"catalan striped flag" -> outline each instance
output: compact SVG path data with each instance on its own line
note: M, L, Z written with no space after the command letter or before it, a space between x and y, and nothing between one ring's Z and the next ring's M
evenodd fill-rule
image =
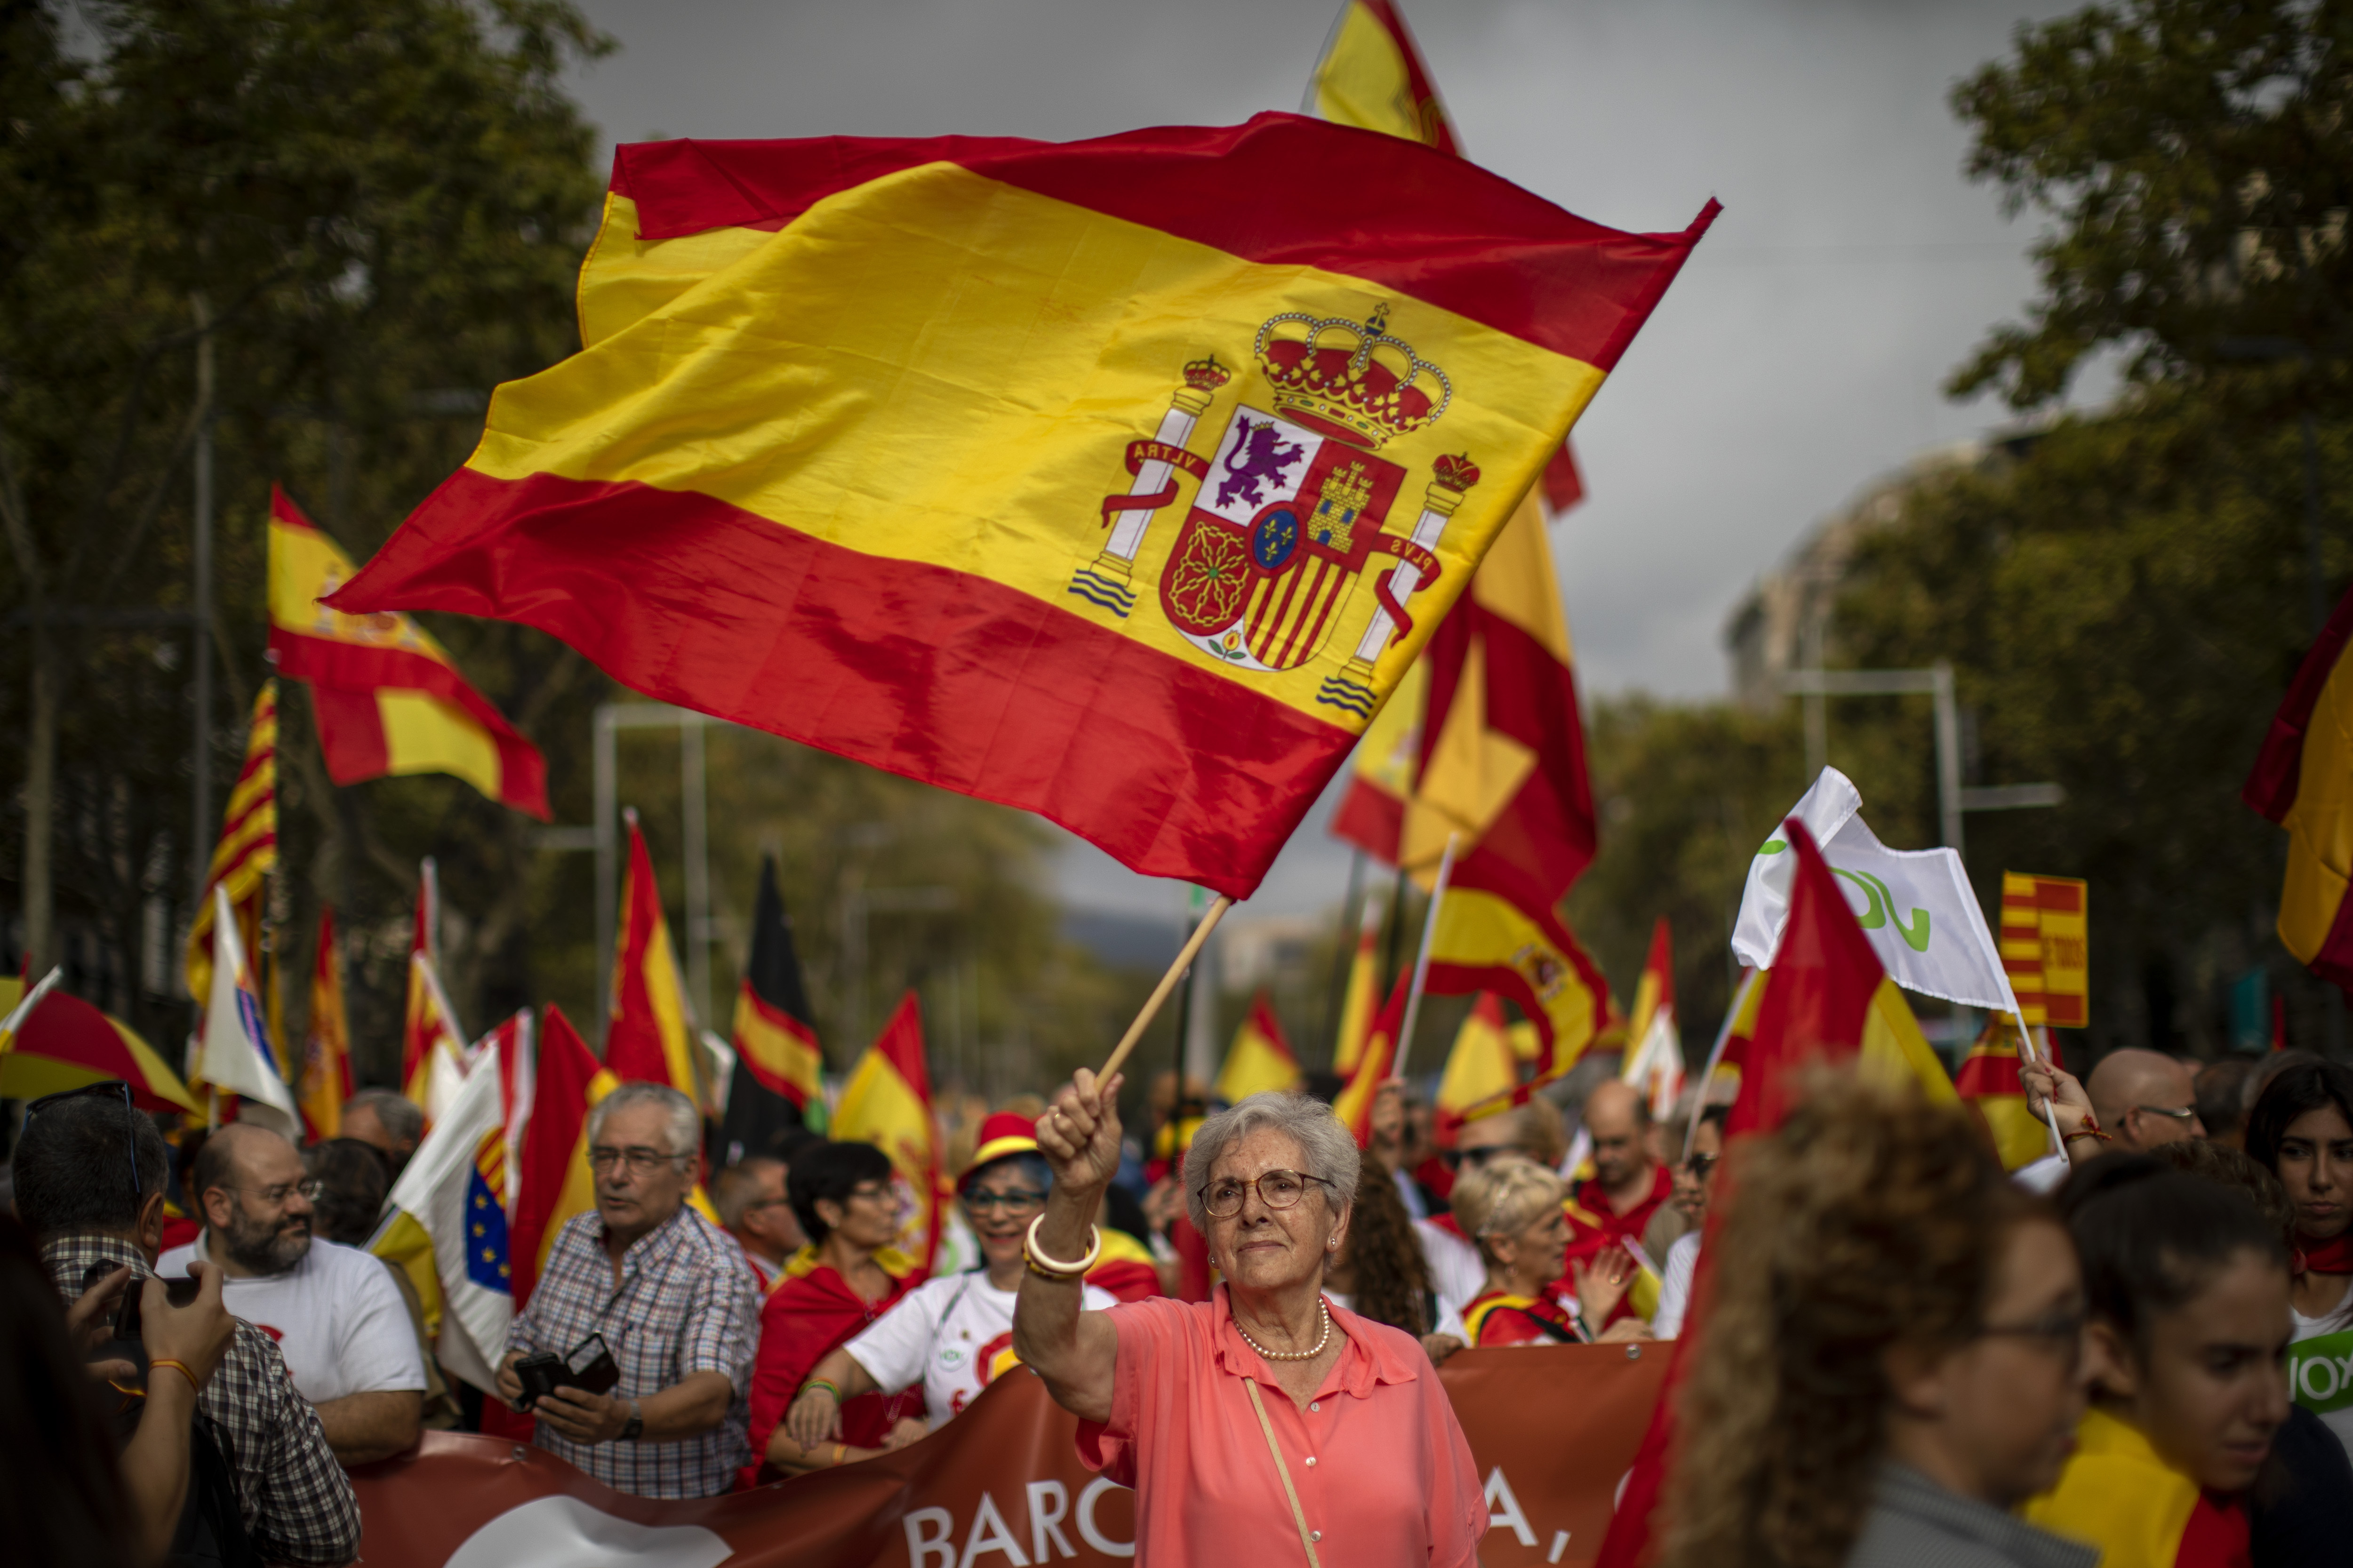
M2000 957L2026 1025L2081 1028L2088 1026L2088 984L2087 883L2078 879L2004 872L1999 939Z
M348 615L320 603L356 574L348 557L274 485L269 530L269 649L280 674L311 688L314 723L332 780L343 786L384 776L439 773L460 778L489 798L547 820L544 759L457 669L443 648L409 616L395 614Z
M322 906L317 939L297 1098L308 1139L316 1141L339 1137L343 1105L353 1092L349 1035L340 957L337 950L332 909Z
M1230 1105L1253 1093L1263 1091L1290 1092L1303 1082L1300 1068L1264 992L1253 997L1251 1008L1232 1039L1214 1085L1215 1093Z
M630 839L629 861L622 891L605 1054L606 1066L623 1080L664 1083L681 1091L699 1107L710 1108L697 1067L693 1027L650 857L638 816L633 809L626 813Z
M2276 713L2241 795L2245 803L2292 836L2276 925L2281 942L2299 961L2353 996L2353 901L2347 899L2348 879L2353 879L2353 661L2347 658L2348 640L2353 640L2353 592L2348 592L2302 662Z
M824 1061L790 925L778 888L774 857L764 857L754 915L751 945L736 1002L731 1042L738 1067L731 1079L722 1136L724 1147L743 1152L760 1152L769 1148L771 1140L790 1128L824 1121L821 1081Z
M203 1007L209 998L213 966L212 942L216 888L224 890L238 921L244 951L259 952L264 882L278 864L278 816L276 794L277 689L275 680L264 680L255 698L244 759L225 808L223 826L186 939L185 965L191 996Z
M1145 130L1066 146L980 138L627 144L580 284L581 355L495 394L482 444L331 605L352 614L429 607L525 622L565 639L636 689L1057 820L1135 869L1246 897L1475 570L1504 522L1668 287L1716 209L1677 235L1631 236L1584 222L1464 162L1400 140L1280 113L1234 128Z
M849 1073L833 1120L831 1136L839 1141L871 1142L890 1157L910 1203L897 1247L929 1271L936 1257L944 1203L949 1194L938 1126L934 1109L918 998L911 989Z

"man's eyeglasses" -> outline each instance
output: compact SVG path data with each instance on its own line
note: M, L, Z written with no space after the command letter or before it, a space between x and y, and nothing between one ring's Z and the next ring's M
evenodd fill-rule
M41 1097L27 1104L25 1120L28 1123L47 1110L76 1099L119 1100L128 1113L137 1112L132 1089L125 1080L106 1080ZM133 1215L144 1201L145 1195L137 1158L134 1124L126 1117L124 1129Z
M1699 1181L1705 1182L1722 1157L1718 1154L1712 1154L1694 1152L1686 1156L1681 1167Z
M1272 1170L1250 1182L1232 1178L1220 1179L1201 1190L1207 1213L1213 1217L1229 1217L1240 1212L1248 1194L1254 1190L1264 1205L1271 1210L1289 1209L1299 1203L1310 1183L1335 1185L1323 1178L1288 1170Z
M2049 1313L2022 1324L1988 1325L1977 1330L1978 1337L1989 1338L2013 1337L2022 1339L2059 1356L2071 1370L2080 1362L2088 1313L2081 1307Z
M668 1164L681 1163L691 1159L692 1155L680 1155L641 1146L618 1149L607 1146L596 1146L588 1151L588 1160L592 1170L600 1173L624 1165L634 1175L648 1175Z
M987 1215L1001 1211L1015 1214L1043 1206L1047 1196L1045 1193L1025 1190L976 1191L964 1194L963 1201L967 1209L976 1215Z
M307 1178L300 1182L278 1184L260 1188L237 1188L234 1190L254 1195L269 1205L282 1205L291 1195L298 1194L307 1201L316 1202L325 1190L324 1181L315 1178Z
M2198 1113L2194 1107L2172 1108L2141 1105L2135 1108L2140 1111L2167 1118L2185 1124L2196 1118Z

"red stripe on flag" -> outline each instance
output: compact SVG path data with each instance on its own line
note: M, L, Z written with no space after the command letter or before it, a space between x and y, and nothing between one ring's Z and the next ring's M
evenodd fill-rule
M465 468L449 478L332 603L345 612L424 608L518 621L562 638L632 689L918 779L1048 816L1145 875L1186 878L1241 899L1249 896L1356 738L1348 732L1000 584L936 565L871 556L820 541L699 493L538 476L509 482Z
M2353 637L2353 590L2337 605L2318 638L2300 664L2289 689L2275 714L2241 795L2246 804L2273 822L2283 823L2297 795L2305 735L2320 696Z
M1586 221L1465 161L1395 136L1271 111L1237 127L1159 127L1064 144L1001 138L677 141L617 146L610 188L638 204L640 237L658 241L723 226L780 228L820 199L902 170L950 161L976 174L1272 266L1312 266L1380 284L1598 367L1611 369L1720 207L1713 199L1682 234L1628 234ZM1238 199L1237 192L1282 193L1279 199Z

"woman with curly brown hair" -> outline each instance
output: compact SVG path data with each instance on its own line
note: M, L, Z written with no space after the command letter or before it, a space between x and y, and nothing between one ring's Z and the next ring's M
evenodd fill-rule
M2057 1479L2084 1405L2083 1288L2070 1236L2046 1204L2006 1182L1959 1108L1930 1106L1912 1091L1825 1075L1778 1131L1734 1144L1724 1215L1704 1257L1715 1281L1695 1363L1678 1413L1683 1438L1663 1513L1670 1521L1662 1568L2093 1568L2098 1554L2031 1527L2004 1511Z
M1324 1271L1325 1293L1335 1304L1416 1336L1435 1364L1464 1347L1468 1337L1458 1310L1437 1295L1411 1215L1387 1169L1376 1162L1366 1162L1356 1188L1354 1217L1335 1261Z

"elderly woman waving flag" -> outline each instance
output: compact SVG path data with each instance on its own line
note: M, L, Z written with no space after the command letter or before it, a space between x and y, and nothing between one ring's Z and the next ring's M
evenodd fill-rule
M1422 1347L1409 1335L1332 1305L1322 1290L1324 1270L1345 1235L1361 1161L1354 1141L1324 1104L1285 1093L1259 1092L1202 1123L1183 1173L1187 1209L1225 1282L1208 1303L1152 1299L1098 1311L1082 1310L1081 1282L1101 1243L1089 1220L1119 1163L1118 1075L1101 1082L1082 1068L1038 1123L1038 1140L1056 1176L1045 1211L1030 1226L1014 1329L1016 1351L1079 1419L1081 1459L1136 1489L1138 1564L1266 1560L1268 1542L1294 1535L1309 1565L1471 1564L1488 1510L1470 1449Z

